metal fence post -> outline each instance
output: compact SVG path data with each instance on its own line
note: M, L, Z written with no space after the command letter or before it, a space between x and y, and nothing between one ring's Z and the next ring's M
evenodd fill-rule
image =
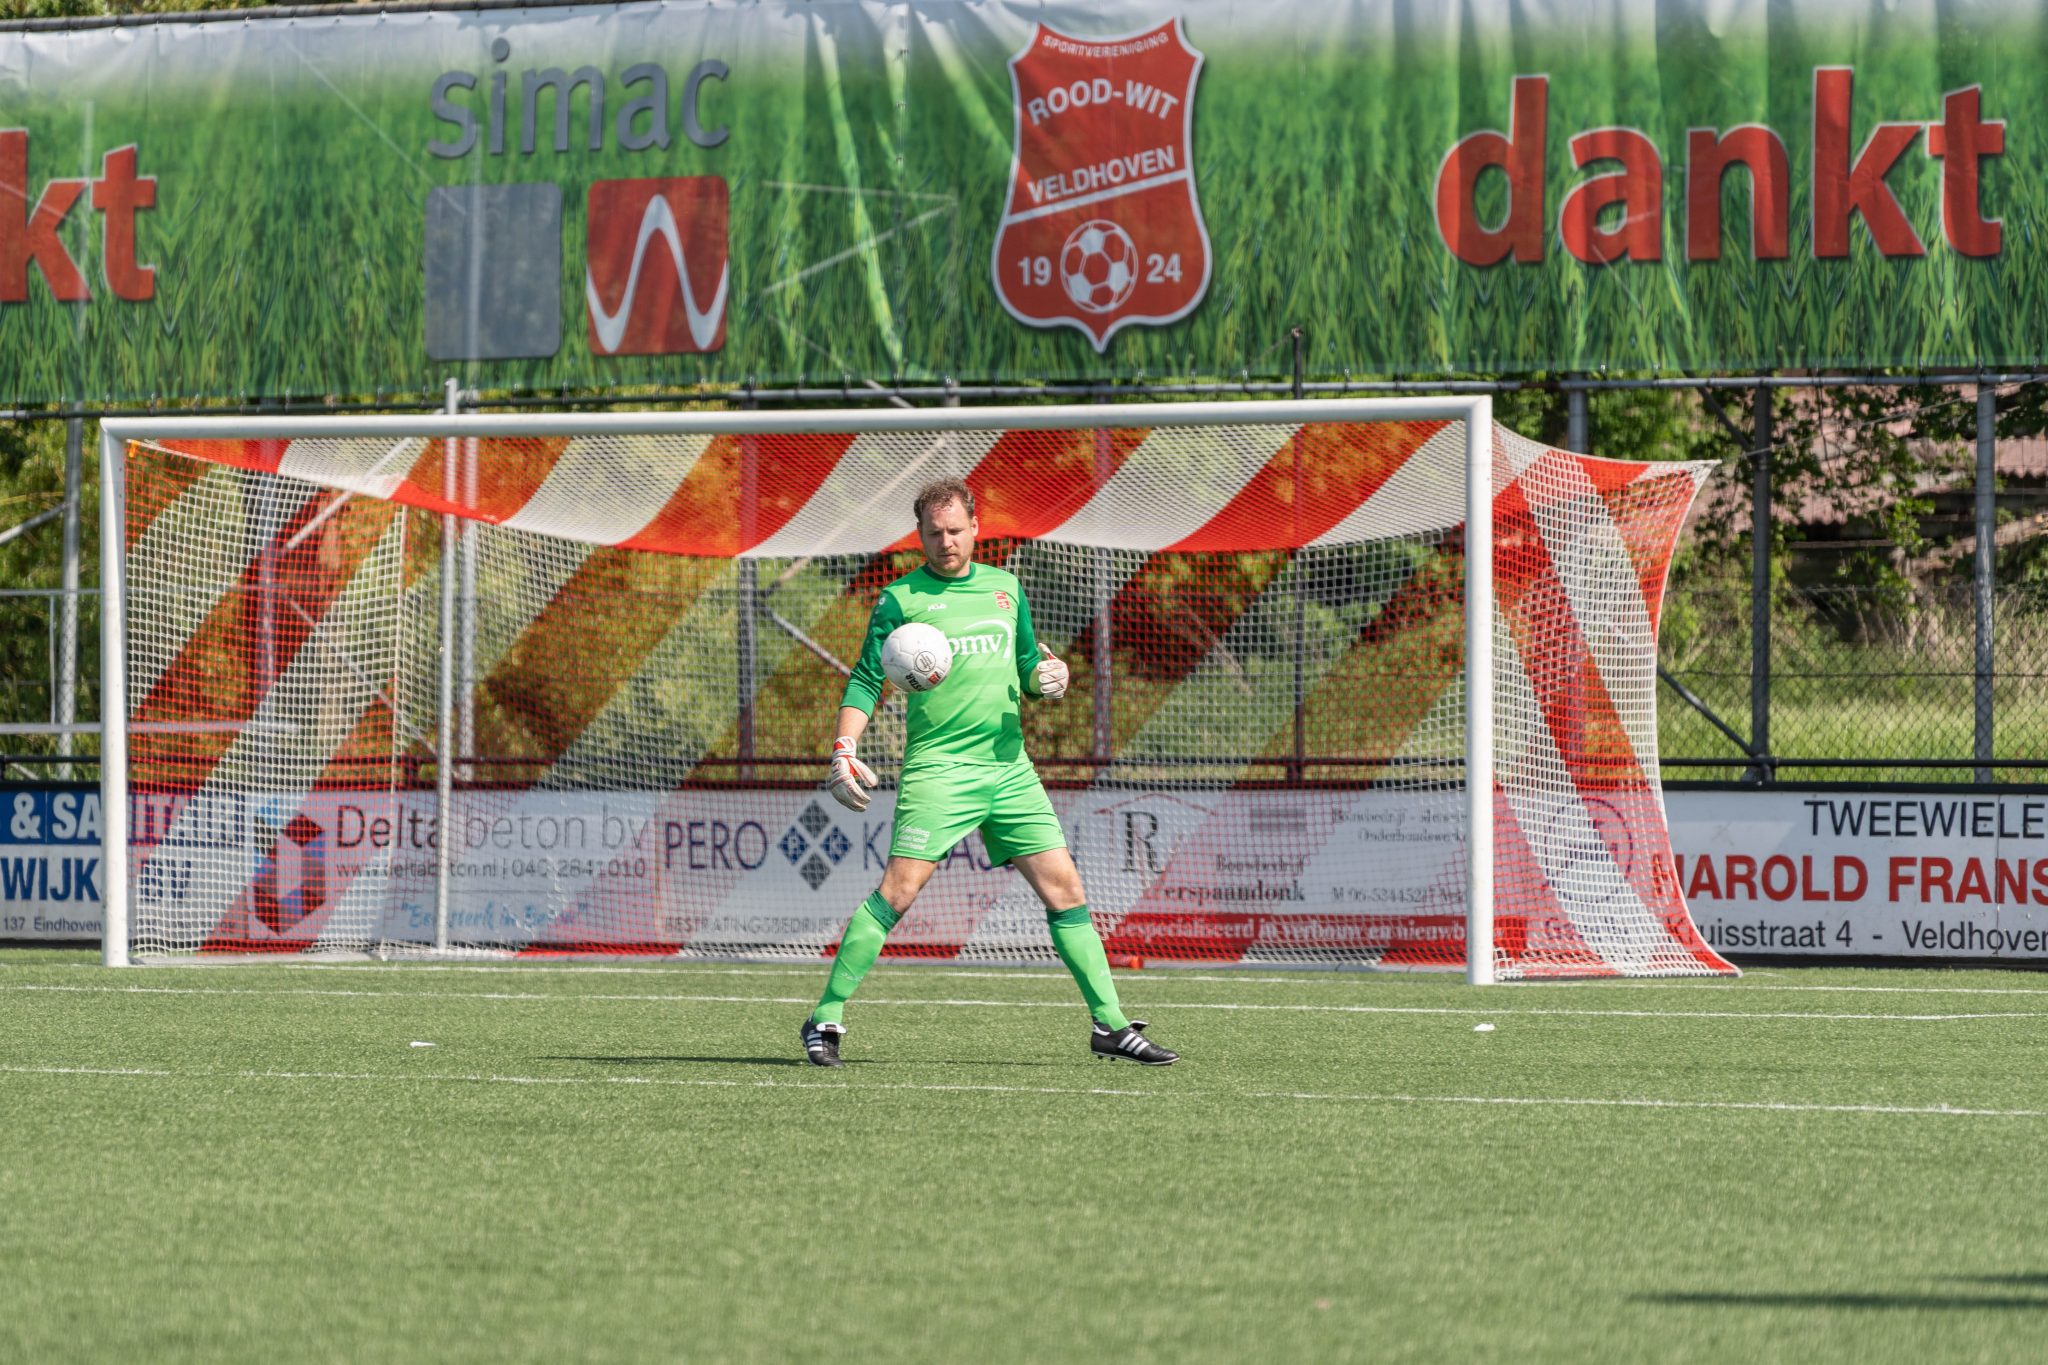
M1305 646L1305 606L1300 557L1292 558L1293 666L1293 757L1286 771L1289 784L1298 786L1304 781L1306 749L1305 718L1306 690L1304 650ZM1294 399L1304 398L1304 329L1298 325L1291 329L1293 359ZM1299 478L1300 447L1297 441L1294 456L1296 472Z
M1094 569L1093 597L1095 609L1091 640L1093 728L1092 742L1093 778L1098 782L1107 774L1114 737L1113 724L1111 570L1113 551L1098 547L1093 551ZM1093 471L1095 487L1100 491L1114 472L1109 432L1097 427L1093 433Z
M758 598L758 560L744 556L738 560L736 579L737 599L736 603L738 698L737 736L738 781L747 785L755 780L756 723L755 692L758 676L756 618ZM742 549L751 547L757 537L759 476L759 444L757 436L749 435L741 439L741 482L740 515ZM738 403L742 411L758 411L759 404L750 391Z
M1980 766L1975 769L1975 782L1989 784L1993 779L1994 705L1994 628L1993 599L1996 543L1995 490L1995 388L1989 384L1980 384L1977 394L1977 430L1975 508L1975 548L1973 586L1975 625L1974 756Z
M458 522L457 547L459 569L456 624L458 649L455 673L455 698L457 710L456 752L462 757L460 780L473 785L478 777L473 760L476 753L476 668L478 604L478 528L468 515ZM461 440L462 505L473 513L479 500L478 442L474 437Z
M1567 424L1566 447L1574 453L1590 454L1589 413L1589 393L1584 388L1572 387L1566 390L1567 404Z
M1756 390L1753 442L1751 628L1752 675L1751 682L1751 750L1761 761L1751 769L1755 783L1766 784L1775 781L1775 771L1770 763L1771 609L1770 599L1771 545L1773 519L1771 478L1773 434L1772 389L1761 383Z
M434 944L437 951L446 951L449 945L452 855L455 834L452 805L453 759L457 741L455 698L457 580L459 572L457 557L458 518L453 513L443 513L440 528L440 602L437 703L438 721L436 752L437 865ZM443 497L452 504L458 495L456 460L460 441L452 436L442 442ZM459 382L451 377L446 384L445 411L451 415L461 410Z
M74 737L70 729L76 722L79 661L80 516L83 418L71 417L66 423L64 515L62 529L62 596L59 603L57 654L57 724L63 728L57 738L58 753L67 757L74 752ZM71 780L74 775L71 765L65 763L55 771L60 780Z

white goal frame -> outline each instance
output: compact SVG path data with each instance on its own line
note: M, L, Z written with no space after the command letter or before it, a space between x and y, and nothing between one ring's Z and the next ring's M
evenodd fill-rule
M1467 844L1466 929L1468 984L1494 982L1494 808L1493 550L1494 436L1490 395L1302 401L785 411L370 415L366 416L201 416L105 419L101 428L101 549L102 865L106 870L102 961L109 966L131 966L129 943L127 683L126 679L126 500L124 450L129 441L173 439L424 438L639 436L927 432L999 429L1081 429L1281 423L1443 420L1465 423L1465 780ZM442 639L444 677L452 644ZM448 875L444 867L439 891L445 902ZM447 765L441 765L445 819Z

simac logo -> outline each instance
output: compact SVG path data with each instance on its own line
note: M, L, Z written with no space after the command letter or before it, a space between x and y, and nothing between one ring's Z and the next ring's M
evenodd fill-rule
M587 222L586 291L591 349L599 355L645 355L711 352L724 346L729 277L728 186L723 176L598 181L589 188Z

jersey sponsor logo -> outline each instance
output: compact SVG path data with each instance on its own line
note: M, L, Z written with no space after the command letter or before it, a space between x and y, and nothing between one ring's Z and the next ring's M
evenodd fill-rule
M996 235L992 261L995 290L1010 315L1033 327L1077 327L1101 353L1117 331L1130 324L1169 324L1189 314L1204 297L1211 272L1210 245L1196 193L1192 160L1192 110L1203 55L1188 44L1177 17L1146 32L1111 39L1077 38L1039 24L1026 47L1010 60L1015 128L1010 191Z
M995 602L998 608L1005 611L1014 610L1011 598L1005 591L998 590L993 593Z
M949 634L948 638L956 661L963 656L1001 656L1009 654L1013 650L1014 629L1010 622L999 617L970 623L961 634ZM995 632L973 633L983 627L995 627Z
M947 609L947 603L940 601L925 604L923 608L927 613L942 611Z

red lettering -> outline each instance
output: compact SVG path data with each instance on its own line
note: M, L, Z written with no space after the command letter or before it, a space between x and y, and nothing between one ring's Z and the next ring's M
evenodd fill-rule
M1921 858L1921 899L1927 903L1932 903L1932 893L1938 888L1943 904L1953 903L1953 893L1950 882L1955 868L1949 859L1938 857Z
M1596 161L1620 161L1622 169L1590 178L1568 193L1560 213L1560 234L1567 249L1578 259L1593 264L1608 264L1624 259L1651 261L1661 259L1662 219L1662 165L1654 144L1644 134L1628 128L1605 128L1578 134L1569 141L1575 165L1582 168ZM1622 219L1612 232L1599 228L1600 212L1614 204L1622 207Z
M2024 906L2028 902L2027 885L2027 860L2007 861L2001 860L1996 863L1996 899L2001 904L2010 903Z
M1544 161L1547 144L1547 76L1517 77L1513 83L1511 126L1507 137L1492 129L1471 134L1453 146L1440 167L1435 190L1436 221L1445 244L1458 259L1475 266L1492 266L1512 254L1519 263L1540 263L1544 249ZM1476 190L1481 174L1494 167L1504 171L1508 181L1508 210L1500 226L1487 228L1477 218Z
M2004 154L2004 121L1982 122L1980 118L1981 86L1972 86L1945 95L1943 121L1927 128L1927 154L1942 160L1942 211L1944 235L1950 246L1961 254L1974 257L1997 256L2003 247L2001 222L1982 218L1980 157Z
M1859 857L1845 855L1836 858L1834 864L1834 898L1838 901L1860 900L1867 888L1868 882L1867 868ZM1853 874L1853 886L1849 884L1851 879L1844 874Z
M1900 898L1900 893L1909 887L1913 878L1914 867L1916 860L1906 857L1893 856L1888 863L1888 900L1896 903Z
M1712 129L1689 130L1686 199L1687 260L1716 261L1721 257L1723 180L1730 167L1741 164L1749 172L1751 211L1751 256L1758 260L1785 259L1789 253L1789 159L1782 139L1772 129L1754 124L1737 127L1718 137Z
M1982 861L1976 858L1964 860L1955 895L1958 904L1973 898L1982 903L1990 903L1991 895Z
M1916 123L1879 123L1852 162L1850 155L1853 72L1848 68L1816 68L1814 75L1813 212L1814 255L1822 259L1848 256L1850 218L1860 212L1878 250L1886 256L1923 256L1923 246L1884 179L1923 127Z
M0 303L23 302L28 298L28 266L32 261L40 270L53 296L63 302L78 302L90 298L85 281L57 232L88 183L81 179L51 179L31 209L28 194L28 164L29 134L23 129L0 131Z
M2038 904L2048 905L2048 857L2035 861L2033 869L2033 877L2036 887L2034 899Z
M1721 900L1722 892L1715 875L1713 857L1701 857L1694 866L1692 878L1685 891L1688 899L1703 897Z
M1733 899L1738 886L1747 888L1750 900L1757 898L1756 876L1756 865L1754 859L1743 855L1730 855L1727 860L1727 871L1726 880L1729 899Z
M143 301L154 297L154 267L138 263L136 213L156 206L156 177L137 177L137 147L132 144L105 153L101 178L92 183L91 206L105 215L102 262L103 276L113 294L122 300Z
M1798 873L1790 858L1783 855L1776 855L1764 861L1761 880L1765 896L1774 901L1785 901L1792 897L1798 886Z
M1802 855L1800 862L1800 878L1802 899L1811 902L1827 902L1833 900L1828 891L1817 883L1814 876L1813 855Z
M1811 247L1816 260L1850 256L1853 224L1859 216L1875 249L1885 257L1922 257L1927 250L1887 179L1923 131L1928 155L1941 162L1942 228L1946 242L1963 257L1995 257L2002 252L2002 223L1984 213L1984 159L2005 155L2005 121L1984 119L1981 84L1946 93L1940 122L1876 122L1857 145L1853 69L1848 67L1813 68ZM1484 267L1505 261L1540 263L1544 257L1549 77L1536 75L1514 78L1508 131L1480 130L1456 142L1441 162L1433 191L1436 222L1445 245L1461 262ZM1619 165L1579 182L1565 196L1557 221L1558 236L1573 258L1591 264L1661 260L1663 241L1663 166L1657 144L1637 129L1607 126L1578 133L1568 140L1574 166L1584 170L1601 161ZM1717 262L1723 256L1724 192L1730 170L1745 169L1749 184L1749 256L1755 260L1784 260L1790 251L1791 166L1783 136L1761 123L1726 129L1695 128L1687 130L1684 247L1688 261ZM1496 170L1505 179L1505 209L1491 225L1478 218L1479 185Z

